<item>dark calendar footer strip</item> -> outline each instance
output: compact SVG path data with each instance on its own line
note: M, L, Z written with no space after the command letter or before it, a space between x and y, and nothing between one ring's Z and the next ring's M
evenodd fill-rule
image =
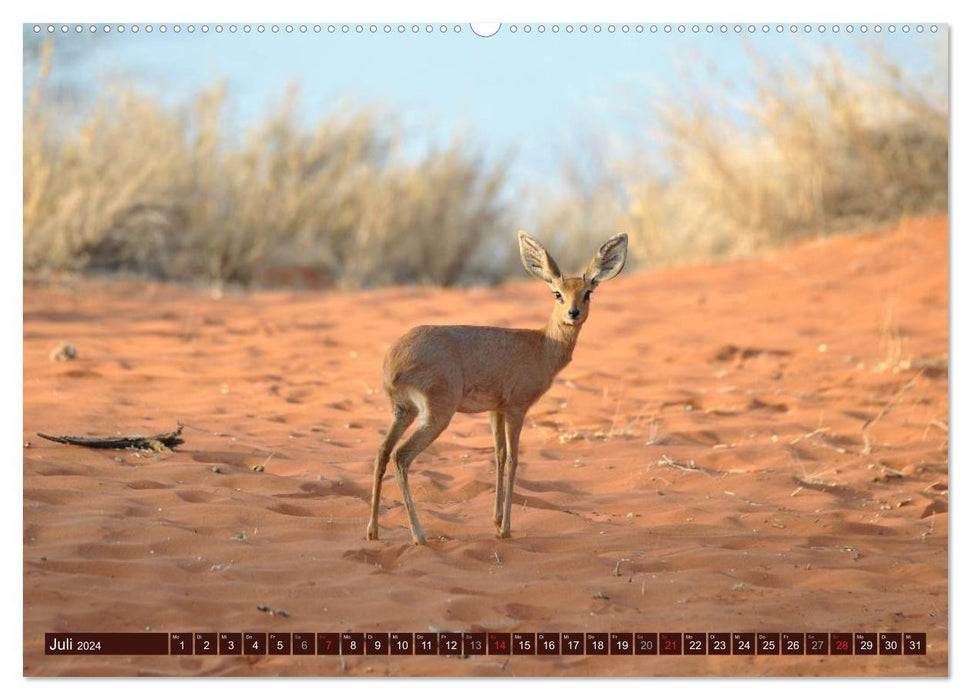
M451 632L429 633L391 632L304 632L255 632L225 633L178 632L170 633L45 633L45 655L331 655L390 656L436 655L451 656L497 655L559 655L624 656L719 655L746 656L837 655L868 656L926 655L926 633L862 632L736 632L732 633L700 632L488 632Z

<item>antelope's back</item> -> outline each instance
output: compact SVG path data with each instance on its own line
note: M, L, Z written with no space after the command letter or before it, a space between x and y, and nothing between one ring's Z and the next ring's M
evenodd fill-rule
M536 363L542 361L542 334L536 331L479 326L419 326L407 332L389 349L384 365L385 392L392 393L398 388L409 387L424 391L451 388L464 396L485 393L499 397L504 403L536 373ZM489 403L485 398L476 404ZM488 410L491 406L474 410Z

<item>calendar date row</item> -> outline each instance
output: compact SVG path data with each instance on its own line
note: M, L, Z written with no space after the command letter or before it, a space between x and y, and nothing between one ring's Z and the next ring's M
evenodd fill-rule
M495 655L528 655L551 656L574 655L606 656L611 655L686 655L779 656L790 655L926 655L927 633L874 632L574 632L456 632L241 632L127 633L45 634L45 654L52 655L148 654L153 655L435 655L458 656Z

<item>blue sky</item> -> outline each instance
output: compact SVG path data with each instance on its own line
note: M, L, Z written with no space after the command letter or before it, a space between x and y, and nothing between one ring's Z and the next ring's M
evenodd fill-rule
M151 32L97 35L55 32L55 74L72 83L84 98L93 97L111 84L128 83L173 105L184 101L196 92L221 80L227 83L234 124L239 128L258 120L283 98L288 84L299 86L301 112L308 123L348 103L378 105L401 120L413 148L422 149L430 142L442 143L459 133L494 160L515 154L511 177L542 187L555 181L561 160L583 148L589 136L618 135L650 123L652 104L679 90L686 73L704 81L710 69L730 78L740 100L750 96L751 52L807 70L827 50L834 50L852 64L874 44L918 74L940 70L934 55L946 41L945 30L937 34L856 32L796 34L760 31L719 33L679 31L650 33L650 25L624 34L619 23L610 34L605 23L598 34L590 23L587 32L546 29L541 35L533 24L528 35L520 24L514 34L506 24L493 38L477 37L463 24L461 33L424 30L385 33L381 24L373 35L365 24L363 33L326 30L301 32L258 31L230 33L226 24L222 33L210 32ZM29 86L35 66L25 63L25 91Z

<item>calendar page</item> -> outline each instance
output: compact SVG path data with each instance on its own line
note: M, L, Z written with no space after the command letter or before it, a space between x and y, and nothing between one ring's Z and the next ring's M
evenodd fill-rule
M273 21L263 21L152 22L28 21L23 25L23 672L24 676L580 677L941 677L949 674L949 24L928 22L573 22L339 21Z

